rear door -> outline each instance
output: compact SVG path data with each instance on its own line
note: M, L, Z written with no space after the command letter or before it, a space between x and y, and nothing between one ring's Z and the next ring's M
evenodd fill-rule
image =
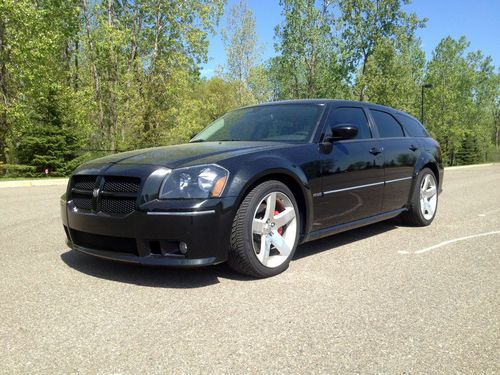
M420 144L417 139L407 136L402 126L392 114L386 111L374 108L370 108L369 112L373 121L377 128L381 144L383 148L385 177L382 211L386 212L398 209L403 207L407 204L412 183L414 168L420 154Z
M337 106L331 109L326 122L323 134L327 134L333 126L340 124L354 124L358 129L358 135L355 139L342 140L333 142L330 152L321 152L321 168L322 196L315 199L315 221L313 230L326 228L374 215L380 212L382 201L384 179L383 162L379 141L372 136L372 131L365 111L362 106Z

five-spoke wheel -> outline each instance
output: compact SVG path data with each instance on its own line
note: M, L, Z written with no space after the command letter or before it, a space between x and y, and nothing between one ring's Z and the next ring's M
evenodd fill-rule
M253 248L258 260L265 266L273 268L279 266L288 259L296 240L297 234L297 227L296 212L293 204L290 198L285 194L281 192L271 192L261 200L255 211L254 218L252 223L253 243Z
M426 220L431 220L433 217L436 210L437 204L437 186L435 178L432 174L426 174L422 180L420 186L420 209L423 216Z
M436 177L433 171L428 168L423 168L419 173L416 180L408 209L402 216L403 221L410 225L417 226L428 226L433 220L436 213L438 201L438 186Z
M278 181L265 181L254 188L244 199L239 208L233 223L231 238L231 245L228 262L231 267L239 272L258 277L267 277L275 275L283 271L287 268L295 250L299 239L300 217L296 200L293 194L287 186Z

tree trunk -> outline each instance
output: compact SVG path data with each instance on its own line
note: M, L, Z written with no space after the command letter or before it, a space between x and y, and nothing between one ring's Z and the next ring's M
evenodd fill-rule
M4 19L0 18L0 87L2 107L0 110L0 161L5 162L7 161L6 153L7 143L7 139L9 131L9 127L7 115L8 98L7 77L7 69L6 64L7 52L5 46L6 42L5 35L6 24Z
M151 65L154 68L155 63L157 56L159 52L159 41L163 26L161 20L161 4L159 0L157 6L157 11L155 19L155 32L153 50Z
M500 144L500 111L497 111L495 115L495 145L497 149L499 148Z
M496 127L495 141L495 145L497 149L499 148L500 144L500 127L498 124Z
M307 89L309 98L315 98L316 96L316 88L315 75L316 59L314 46L313 45L311 55L309 59L306 58L306 65L308 69L307 84Z
M100 80L95 59L94 48L91 31L91 28L86 1L87 0L82 0L82 12L84 16L85 23L87 36L88 38L89 58L91 65L92 74L94 83L94 94L99 106L99 128L103 127L102 126L102 120L103 118L101 96Z
M298 78L296 73L294 73L294 82L295 98L293 99L297 99L301 98L300 95L299 83Z
M359 100L362 101L366 100L365 99L365 93L366 87L364 83L364 77L366 73L368 57L368 54L365 54L363 58L362 73L361 77L362 77L363 80L362 83L360 90L360 96Z
M75 55L74 66L75 70L74 75L74 84L73 82L74 87L74 91L77 92L79 88L79 62L78 58L79 50L79 39L77 38L74 43L75 43L75 49L74 53Z
M114 46L113 33L110 33L108 47L110 50L110 60L107 66L107 83L110 87L107 91L107 112L106 114L108 126L108 138L110 142L110 149L116 152L116 138L117 116L115 92L115 86L118 79L117 75L118 73L118 59ZM108 27L111 31L114 23L113 14L113 0L108 0L107 5L107 9Z

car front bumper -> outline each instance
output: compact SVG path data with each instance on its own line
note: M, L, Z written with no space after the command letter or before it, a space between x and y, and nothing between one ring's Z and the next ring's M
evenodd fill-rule
M198 203L193 206L193 202L168 202L157 200L148 203L130 214L122 216L78 210L72 202L61 198L61 215L69 247L75 250L92 256L124 262L155 266L196 267L220 263L226 260L228 255L231 228L234 215L233 209L235 198L224 198L222 199L211 199ZM187 250L184 255L180 250L181 243L185 244Z

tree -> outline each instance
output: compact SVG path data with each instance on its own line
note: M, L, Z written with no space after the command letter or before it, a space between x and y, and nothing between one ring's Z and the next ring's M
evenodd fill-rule
M238 98L238 93L241 88L238 82L232 81L229 82L220 77L215 77L209 80L203 80L196 83L188 96L178 110L179 121L176 126L167 132L162 140L164 144L180 143L186 142L195 134L196 134L209 124L229 111L241 107ZM245 91L243 96L248 96L251 94Z
M426 19L418 19L414 13L408 14L402 9L402 5L409 4L411 0L338 0L337 2L340 13L340 20L342 24L342 39L347 50L347 61L351 69L359 69L358 80L356 91L360 101L365 100L367 86L363 82L363 76L367 74L369 59L375 51L379 43L394 43L397 38L403 35L409 37L413 36L416 29L425 26Z
M83 53L82 66L90 80L86 81L86 89L92 93L94 104L90 117L97 127L92 143L99 148L120 149L160 144L165 134L179 124L179 110L185 101L197 71L196 65L206 59L207 47L207 34L213 31L222 11L223 0L186 1L179 3L149 0L131 1L109 1L93 2L82 0L80 5L85 31L81 37Z
M339 48L338 39L334 36L336 24L335 18L331 10L332 2L324 0L318 9L314 0L281 0L280 3L283 8L282 14L284 18L284 22L275 28L276 38L275 48L280 55L270 61L272 80L275 85L276 96L280 98L311 98L336 96L340 93L346 93L345 86L346 71L341 59L342 54Z
M269 71L264 64L251 68L250 74L248 78L248 91L253 95L254 102L258 103L262 103L270 101L273 99L272 86L270 78Z
M237 93L238 101L240 105L250 104L255 102L262 101L269 97L269 91L265 92L267 78L265 69L258 65L260 58L260 49L256 32L256 22L252 11L248 7L246 0L240 0L239 2L231 6L225 21L225 27L222 28L221 32L226 54L226 72L225 77L228 81L236 84L238 88Z
M3 3L0 7L0 93L1 97L0 104L0 162L6 162L6 149L7 147L6 142L9 132L9 127L7 116L7 109L9 105L9 91L7 85L7 62L10 57L6 47L7 43L7 19L6 21L7 10L6 3Z
M426 82L433 83L433 88L426 94L426 122L429 129L442 145L445 162L450 165L472 161L485 161L490 151L495 120L488 108L494 108L498 95L498 86L495 82L494 68L491 64L491 58L485 57L479 52L466 53L469 43L464 36L456 40L448 36L440 42L433 53L433 57L427 67Z
M494 88L493 99L490 105L489 112L490 110L493 120L494 127L493 132L493 140L497 153L497 155L500 150L500 74L498 73L492 77L492 84Z
M403 10L407 0L281 0L283 22L276 27L275 44L278 54L263 64L260 59L254 16L244 0L229 8L224 30L224 38L228 60L225 75L208 80L200 78L199 64L207 59L208 34L214 32L224 7L225 0L187 0L180 2L161 0L4 0L0 2L0 162L29 164L25 170L50 168L54 174L66 174L79 162L90 155L85 150L117 151L186 141L203 127L226 112L242 105L276 99L329 97L358 98L392 106L417 115L420 107L420 84L432 83L435 87L426 91L426 126L441 143L446 162L452 164L482 161L491 158L493 148L500 146L500 80L497 68L480 51L470 52L466 39L443 38L427 65L415 30L425 22Z
M75 128L70 109L71 104L64 101L57 97L57 95L65 96L64 92L48 91L46 100L41 100L37 102L35 108L37 115L31 118L31 126L24 131L22 136L17 145L17 156L20 163L32 165L36 167L40 172L47 168L54 175L59 175L63 176L68 174L76 167L75 158L78 162L79 151L84 146L84 138L81 129Z
M33 153L25 152L31 148L26 146L32 140L31 135L51 134L57 138L59 132L65 133L64 149L45 149L45 156L51 159L51 167L57 170L76 157L73 147L84 132L85 126L80 120L77 108L77 97L70 87L70 75L67 68L70 61L68 42L77 31L78 15L75 9L75 3L71 1L63 2L54 0L37 3L28 0L16 1L6 0L2 5L2 68L3 104L1 110L1 150L3 159L9 158L37 166L39 171L48 165L40 161L40 154L32 148ZM63 111L57 110L64 107Z
M54 167L63 170L63 165L68 165L82 138L87 140L85 148L116 150L161 144L170 130L188 122L187 103L191 103L192 88L198 79L197 65L206 59L208 33L213 31L222 11L223 0L190 0L177 4L162 0L102 0L98 1L82 0L4 0L0 5L0 160L10 159L41 166L50 162ZM59 153L41 143L65 148ZM40 151L46 152L46 157L41 157Z
M421 98L421 85L423 84L425 64L425 55L421 48L419 39L414 37L403 34L397 40L382 39L374 49L373 54L367 59L365 74L360 76L357 83L359 92L359 86L363 87L365 100L397 108L419 117Z

